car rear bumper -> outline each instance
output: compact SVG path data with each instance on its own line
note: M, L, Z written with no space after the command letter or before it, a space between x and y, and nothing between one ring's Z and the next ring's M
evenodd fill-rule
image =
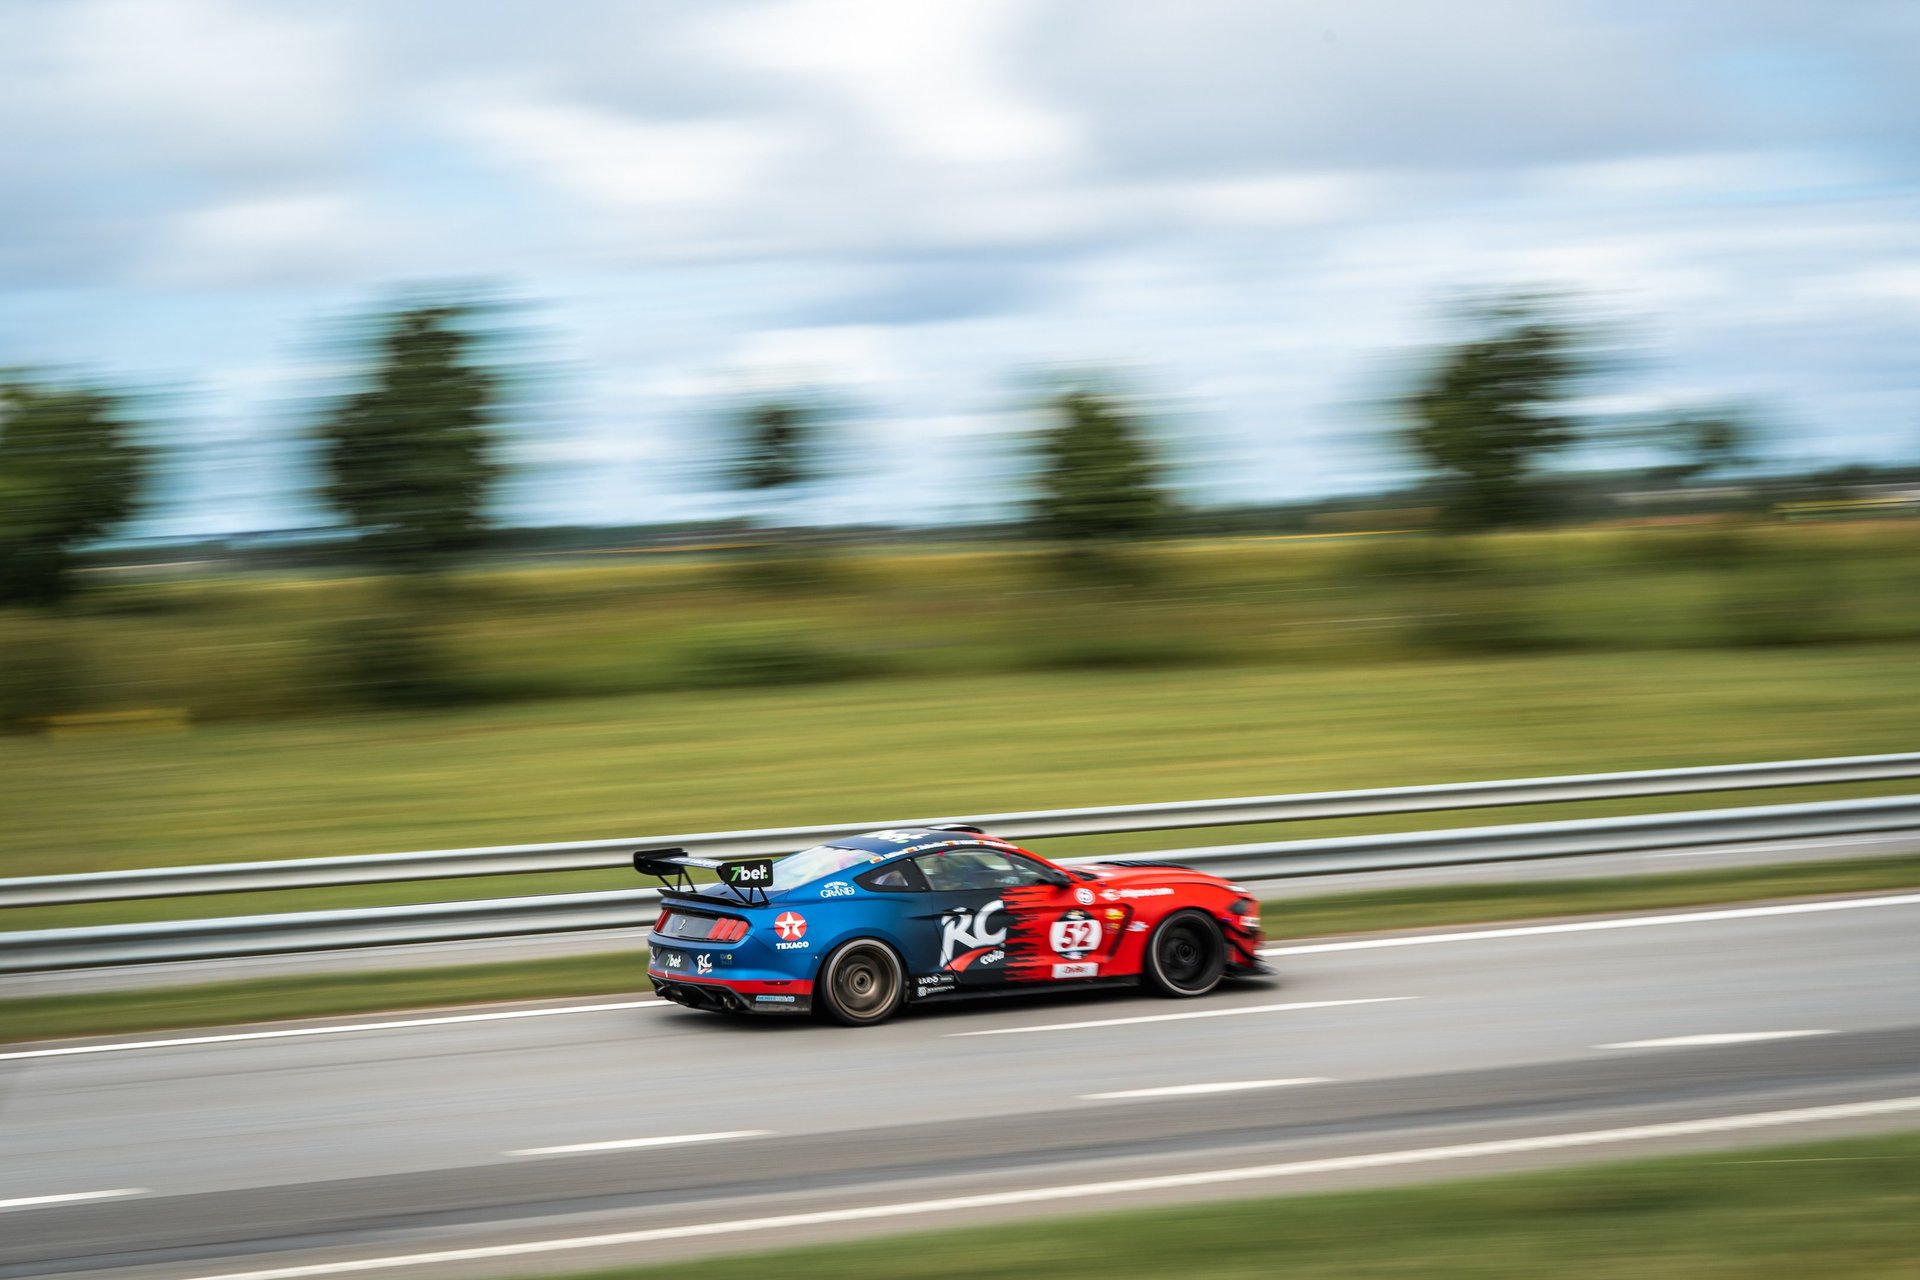
M773 981L694 979L678 976L669 976L649 970L649 977L657 994L662 998L689 1008L718 1012L758 1014L805 1014L811 1011L812 982L799 980Z

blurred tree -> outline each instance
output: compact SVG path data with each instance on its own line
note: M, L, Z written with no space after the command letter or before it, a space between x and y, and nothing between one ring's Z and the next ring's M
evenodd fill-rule
M1729 411L1679 416L1659 426L1654 433L1658 443L1679 460L1664 470L1678 484L1688 484L1707 475L1736 466L1747 460L1754 435L1753 427L1745 420Z
M134 444L121 397L93 389L40 385L18 376L0 377L0 603L55 604L72 594L75 556L84 544L105 534L131 515L146 471L147 453Z
M495 460L495 427L503 378L476 359L480 339L464 326L475 310L469 305L437 304L401 308L383 319L376 343L378 360L367 388L343 399L320 424L326 497L358 531L358 549L364 558L390 571L419 572L443 567L450 558L475 546L484 535L486 497L503 470Z
M1550 315L1536 299L1519 297L1481 309L1476 318L1486 332L1447 351L1423 383L1400 401L1407 443L1444 481L1443 523L1456 530L1484 529L1521 523L1537 515L1539 504L1528 483L1540 456L1578 442L1577 422L1554 409L1569 397L1571 386L1591 365L1585 335L1573 325Z
M833 572L827 546L793 519L792 500L796 489L822 478L828 470L827 425L836 416L824 401L807 392L796 390L763 399L737 403L729 410L724 437L728 451L721 461L725 481L746 495L754 509L745 523L759 529L734 566L738 581L746 587L781 592L809 589L823 584Z
M1081 553L1103 543L1146 536L1161 528L1172 507L1161 485L1161 470L1150 449L1144 424L1119 398L1093 390L1071 389L1056 393L1046 405L1055 423L1040 436L1041 469L1034 517L1041 534Z
M739 424L739 450L732 467L739 487L750 492L772 496L815 477L816 461L814 454L820 422L818 414L810 407L796 400L770 400L748 407L741 416Z

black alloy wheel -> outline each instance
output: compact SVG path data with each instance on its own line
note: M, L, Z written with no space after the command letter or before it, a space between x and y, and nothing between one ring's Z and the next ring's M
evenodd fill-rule
M902 963L890 948L876 941L858 940L842 945L825 960L815 989L815 1008L826 1017L845 1025L871 1025L884 1021L898 1010L904 999L905 984Z
M1189 909L1178 912L1160 923L1149 938L1143 973L1147 985L1159 993L1171 997L1192 997L1207 994L1219 984L1225 972L1225 944L1219 925L1203 911Z

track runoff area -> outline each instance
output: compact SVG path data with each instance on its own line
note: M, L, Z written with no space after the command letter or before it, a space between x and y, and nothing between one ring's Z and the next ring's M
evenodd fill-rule
M1367 1184L1701 1147L1908 1127L1920 1109L1920 894L1882 895L1271 945L1263 953L1279 974L1179 1003L1119 992L967 1004L856 1032L802 1024L744 1025L645 999L566 1003L20 1047L6 1052L11 1158L0 1172L0 1264L8 1273L259 1280L393 1270L509 1275L768 1247L801 1240L1153 1202Z

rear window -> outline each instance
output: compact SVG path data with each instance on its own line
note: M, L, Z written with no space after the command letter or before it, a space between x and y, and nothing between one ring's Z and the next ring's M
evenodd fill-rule
M774 863L773 889L777 891L802 886L831 875L842 873L851 868L869 865L890 855L832 845L821 845L780 859Z

